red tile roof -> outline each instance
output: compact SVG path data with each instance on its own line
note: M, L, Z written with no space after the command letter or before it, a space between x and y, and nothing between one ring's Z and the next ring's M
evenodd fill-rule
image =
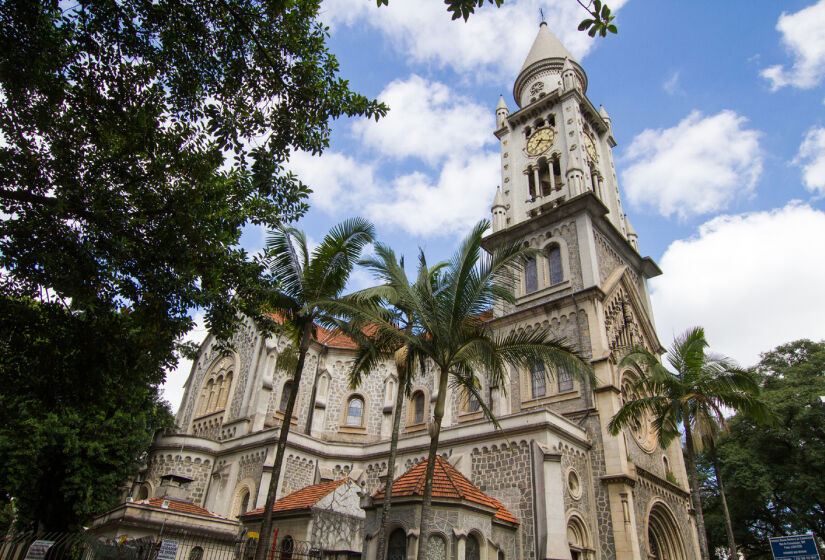
M344 483L351 479L345 478L339 480L323 482L312 486L308 486L277 500L273 505L273 512L277 512L304 509L312 507L323 498ZM245 513L243 516L261 515L264 511L263 507Z
M466 500L496 509L495 517L514 524L520 524L518 520L497 500L485 494L450 464L442 456L437 456L434 469L432 494L434 498L454 498ZM423 496L426 470L429 461L425 460L414 466L393 482L393 497L410 496ZM380 488L373 496L378 499L384 497L384 489Z
M217 515L202 507L190 502L183 501L162 497L155 498L133 502L134 504L152 507L157 509L166 509L166 510L215 518L219 518L224 519L224 517ZM163 508L162 505L164 501L168 501L168 508Z

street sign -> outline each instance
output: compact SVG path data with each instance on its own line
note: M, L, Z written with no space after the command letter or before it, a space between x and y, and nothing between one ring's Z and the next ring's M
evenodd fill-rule
M813 535L802 535L775 537L770 537L770 542L773 555L775 560L821 560L818 551Z
M163 539L159 550L157 556L157 560L175 560L176 555L178 547L178 541L169 539Z

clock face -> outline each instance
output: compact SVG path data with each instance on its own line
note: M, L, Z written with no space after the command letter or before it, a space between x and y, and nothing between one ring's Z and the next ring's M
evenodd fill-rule
M590 134L585 132L584 137L584 145L587 152L590 157L594 162L598 162L598 155L594 141Z
M533 156L538 155L544 152L552 146L555 138L555 132L553 128L549 127L544 127L537 130L531 134L527 141L526 148L527 154Z

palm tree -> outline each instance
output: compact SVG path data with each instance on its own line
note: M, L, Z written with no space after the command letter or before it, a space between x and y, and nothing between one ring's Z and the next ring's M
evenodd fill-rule
M513 286L523 262L536 252L513 244L502 244L490 256L482 251L481 240L490 223L485 220L476 225L451 260L431 275L422 253L419 264L419 280L412 285L400 283L394 287L398 308L410 309L414 318L412 333L402 330L380 313L362 314L364 323L370 323L372 335L379 340L382 347L406 347L408 365L417 364L423 372L425 363L433 364L437 377L437 398L428 432L431 438L426 474L419 533L418 559L423 560L427 555L434 466L445 407L448 384L462 390L466 398L475 398L487 417L497 423L479 391L478 374L484 373L491 384L503 387L508 366L529 367L540 361L561 366L583 380L592 374L590 368L559 341L550 339L548 331L543 329L517 332L502 337L497 334L486 318L495 301L515 302Z
M760 421L769 421L769 411L757 397L759 390L758 384L750 372L738 368L727 358L706 354L708 345L702 328L694 327L675 339L665 358L673 371L668 370L660 361L658 356L642 347L632 348L620 362L619 367L632 367L638 375L634 388L635 399L625 403L609 423L609 429L615 436L632 423L652 418L651 425L657 431L660 444L665 447L683 431L692 504L695 511L700 547L703 558L710 559L709 555L696 466L696 454L702 443L702 436L713 433L717 425L726 426L724 409L736 411Z
M297 359L292 380L292 389L289 395L277 443L275 460L265 503L258 548L254 560L264 560L272 533L272 509L276 496L290 424L307 352L314 333L316 322L327 320L326 302L339 297L364 246L374 239L373 225L362 218L351 218L333 227L318 246L310 253L304 233L292 227L281 226L268 234L263 261L268 266L271 289L268 300L271 312L277 315L282 324L282 328L297 349Z
M372 332L376 316L383 316L409 337L416 328L414 310L402 299L401 294L419 289L416 285L411 286L405 271L403 256L399 259L390 247L376 242L374 257L362 260L360 264L373 272L384 284L357 292L339 300L337 310L350 321L342 321L339 327L358 342L358 354L350 374L350 385L353 389L359 385L363 375L373 370L378 361L392 356L395 362L398 381L394 410L384 498L377 542L377 558L384 558L386 545L386 529L390 514L403 400L410 395L413 366L409 361L408 347L392 333L387 340L380 335L385 331ZM431 283L443 264L428 268L422 252L420 258L420 269L417 282Z

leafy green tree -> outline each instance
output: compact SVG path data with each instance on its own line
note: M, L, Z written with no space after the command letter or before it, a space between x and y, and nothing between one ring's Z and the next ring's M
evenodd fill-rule
M293 411L299 389L307 353L318 322L330 321L325 303L334 300L340 296L364 246L373 241L374 231L372 224L362 218L352 218L333 227L316 248L310 252L304 232L291 227L281 226L270 232L266 242L264 262L268 269L267 281L272 288L267 297L268 309L281 323L280 331L289 337L297 352L297 359L292 377L292 389L289 395L276 447L276 454L264 509L260 534L260 545L256 551L255 560L264 560L272 538L272 510L275 500Z
M156 430L172 426L173 420L167 404L159 399L157 386L164 373L128 313L112 314L70 313L62 305L0 297L0 458L0 493L6 502L12 495L18 524L23 527L60 531L80 528L94 514L114 505L119 487L135 471Z
M122 359L142 348L142 373L127 383L133 399L150 409L155 385L162 380L162 368L176 362L175 341L192 327L191 309L203 308L213 335L227 340L243 313L266 324L260 308L265 289L258 283L263 269L238 247L242 227L248 223L272 227L303 215L308 189L283 166L295 149L318 154L327 146L331 119L343 115L383 116L387 108L351 91L326 46L327 32L317 20L320 0L186 0L178 2L146 2L142 0L94 0L67 3L56 0L10 0L0 3L0 288L7 305L4 325L53 324L66 340L89 338ZM26 408L35 430L14 421L4 433L6 457L27 457L35 465L60 462L61 439L73 486L63 485L64 474L36 468L7 475L2 488L16 498L22 517L43 513L47 527L71 524L103 502L94 486L116 482L100 473L90 444L85 467L73 446L96 431L109 449L108 437L124 437L123 453L113 450L104 461L118 477L132 461L133 442L124 430L130 421L138 434L141 414L131 418L115 414L53 409L65 398L33 400L44 409ZM67 357L58 370L31 368L32 381L50 386L60 375L85 388L114 366L88 368L63 345ZM26 364L39 342L31 335L6 348L8 363ZM30 398L25 386L2 382L0 398L11 405ZM40 491L66 492L39 510L25 501L41 499ZM53 305L11 305L26 298L63 305L65 317L59 320ZM90 498L78 497L84 472ZM106 404L123 396L99 394ZM121 384L100 385L119 392Z
M825 538L825 482L820 473L825 460L825 406L819 398L825 394L825 342L799 340L778 347L764 354L757 368L761 378L762 398L776 415L774 425L764 426L738 413L730 421L730 434L721 437L716 448L722 473L726 482L727 500L734 523L734 533L741 550L748 559L772 559L767 537L811 532L822 542ZM715 500L714 511L720 511L720 496L711 484L706 493ZM714 536L711 530L710 537L713 543Z
M709 554L696 465L696 452L701 449L703 435L711 433L717 425L726 423L723 411L727 409L739 411L759 421L769 421L768 409L756 396L759 392L759 387L752 373L740 369L727 359L707 354L708 345L702 328L694 327L676 338L666 354L666 359L673 371L666 368L655 354L643 347L632 348L621 360L620 367L632 367L639 375L634 387L635 399L625 403L609 423L609 430L616 436L633 422L652 417L652 426L657 431L661 447L666 447L681 434L685 439L685 453L692 501L695 512L701 553L703 558L709 559Z

